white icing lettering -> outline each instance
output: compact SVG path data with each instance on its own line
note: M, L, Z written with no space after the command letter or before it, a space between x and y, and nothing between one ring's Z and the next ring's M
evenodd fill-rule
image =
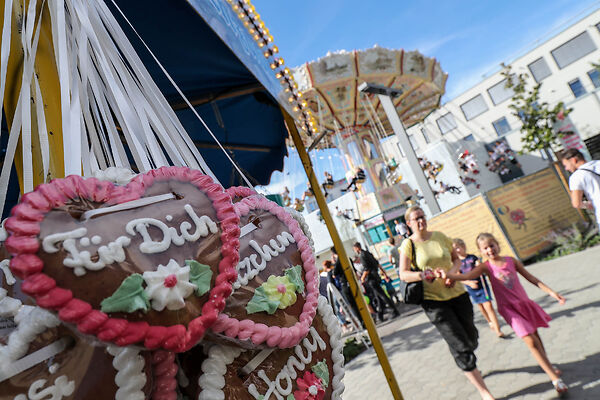
M27 395L23 394L17 395L13 400L59 400L72 394L75 389L75 382L68 380L67 376L61 375L54 380L54 384L42 390L47 381L44 379L40 379L33 382L29 387Z
M16 282L16 280L12 274L12 273L9 267L10 263L10 259L7 259L0 261L0 269L3 273L6 284L10 286L14 285Z
M63 261L63 265L72 268L75 275L80 276L85 275L86 270L97 271L112 263L125 261L126 257L124 248L130 246L132 238L125 236L120 236L97 249L97 255L85 250L79 250L77 243L82 247L87 247L91 244L100 245L103 237L96 235L87 238L87 228L82 227L66 232L60 232L46 236L42 241L42 248L47 253L56 253L61 249L56 245L62 242L62 247L68 254ZM186 204L184 209L193 223L184 220L179 227L179 233L175 227L170 227L163 222L154 218L139 218L128 222L125 227L126 232L131 236L140 235L142 239L138 249L143 253L152 254L166 251L172 245L181 246L186 242L193 242L212 233L218 233L218 225L209 217L204 215L199 217L190 205ZM154 241L147 229L151 226L157 228L162 234L162 238ZM189 231L194 227L194 232ZM96 262L91 260L97 258Z
M327 347L326 343L320 336L314 327L311 327L307 336L301 343L295 346L294 351L297 358L293 355L289 357L286 364L277 375L275 381L270 381L264 370L259 370L258 375L264 382L268 388L264 395L262 395L264 400L269 400L271 395L274 394L276 399L279 400L292 393L292 380L296 379L298 372L303 371L307 365L312 361L312 355L318 348L324 351ZM255 399L259 399L261 395L253 383L248 387L248 391ZM306 350L306 355L303 354L302 344ZM282 381L285 381L286 387L282 387ZM311 343L309 337L313 338Z
M252 254L246 257L239 262L236 268L238 272L238 279L234 282L233 287L235 289L247 284L251 280L255 278L260 272L266 268L266 263L285 251L285 250L291 243L295 243L295 240L289 232L283 232L275 236L277 238L269 240L269 245L263 245L262 247L254 240L249 240L249 246L255 250L256 254ZM260 255L260 262L258 262L258 258Z
M208 236L209 232L214 234L218 232L217 224L209 217L204 215L199 218L191 206L187 204L183 207L196 226L196 230L192 233L188 232L192 226L189 222L185 221L180 224L181 236L174 227L169 227L161 221L151 218L141 218L130 221L126 226L127 233L133 236L138 232L142 236L143 242L139 247L141 252L151 254L166 251L172 243L178 246L182 245L187 241L192 242L198 240L199 238ZM156 241L151 238L147 230L147 226L153 226L161 230L163 237L161 241Z

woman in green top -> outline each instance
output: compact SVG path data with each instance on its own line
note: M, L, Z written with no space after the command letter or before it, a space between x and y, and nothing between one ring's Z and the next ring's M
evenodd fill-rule
M460 269L460 260L453 249L451 240L441 232L432 232L427 230L427 222L423 210L417 206L413 206L406 211L405 216L406 221L413 234L400 245L400 267L399 274L401 279L407 282L423 281L424 287L424 299L422 305L425 313L447 343L457 365L479 392L482 398L488 400L494 398L486 387L480 372L476 366L476 357L474 352L478 344L478 332L474 324L473 308L468 295L462 285L455 285L453 280L443 280L435 277L433 270L438 269L455 272ZM416 266L420 271L411 271L411 258ZM411 254L413 247L415 255Z

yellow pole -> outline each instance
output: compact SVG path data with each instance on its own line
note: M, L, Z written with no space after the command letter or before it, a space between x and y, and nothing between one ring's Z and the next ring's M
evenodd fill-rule
M41 11L41 6L45 2L39 2L37 11L42 13L40 35L34 70L38 77L44 103L44 109L46 120L50 153L48 178L43 176L42 162L37 123L37 119L35 115L35 106L32 101L31 107L32 113L31 130L34 187L48 179L64 177L64 165L62 133L62 124L60 104L60 92L57 67L55 61L50 17L47 2ZM22 79L23 67L23 52L21 42L21 26L19 21L23 19L24 7L28 6L29 1L0 0L0 10L4 10L4 1L14 1L11 29L11 47L7 70L4 108L9 130L12 123L19 96ZM15 154L15 167L22 187L22 151L20 141ZM0 11L0 27L4 22L4 16Z
M354 298L357 304L359 311L364 322L374 348L394 399L399 400L404 400L393 372L372 318L368 310L363 296L360 290L352 267L334 223L316 177L313 170L309 155L307 153L293 119L283 108L282 111L288 130L297 150L315 196L316 200L337 252Z

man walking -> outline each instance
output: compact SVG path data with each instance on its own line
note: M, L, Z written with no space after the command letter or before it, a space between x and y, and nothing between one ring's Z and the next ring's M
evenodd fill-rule
M571 173L569 180L569 188L571 191L571 200L573 208L581 208L595 210L596 223L600 223L600 161L594 160L586 162L582 153L574 147L565 151L561 155L561 161L565 169ZM583 200L584 193L587 200Z
M384 310L386 303L393 311L393 318L399 316L399 313L391 299L386 296L381 286L381 278L378 273L380 269L386 279L390 279L383 268L371 253L368 250L362 249L361 243L357 242L353 245L354 250L359 255L360 261L364 268L361 278L361 281L365 286L370 288L374 296L377 300L380 306L377 309L379 321L384 321Z
M394 231L395 229L396 234L404 238L407 238L408 236L408 230L407 226L403 223L399 222L399 220L395 220Z

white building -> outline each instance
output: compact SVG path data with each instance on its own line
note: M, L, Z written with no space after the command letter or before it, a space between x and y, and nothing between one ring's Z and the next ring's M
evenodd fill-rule
M531 78L531 86L536 82L541 82L540 99L552 106L561 101L574 110L569 116L586 145L593 158L600 159L600 74L590 63L600 63L600 8L510 63L515 73L527 73ZM457 97L449 101L426 118L424 122L410 127L407 131L418 153L426 151L431 145L443 140L453 143L459 140L489 142L503 136L514 150L521 150L520 135L521 123L509 107L512 91L506 87L500 70L480 82Z

